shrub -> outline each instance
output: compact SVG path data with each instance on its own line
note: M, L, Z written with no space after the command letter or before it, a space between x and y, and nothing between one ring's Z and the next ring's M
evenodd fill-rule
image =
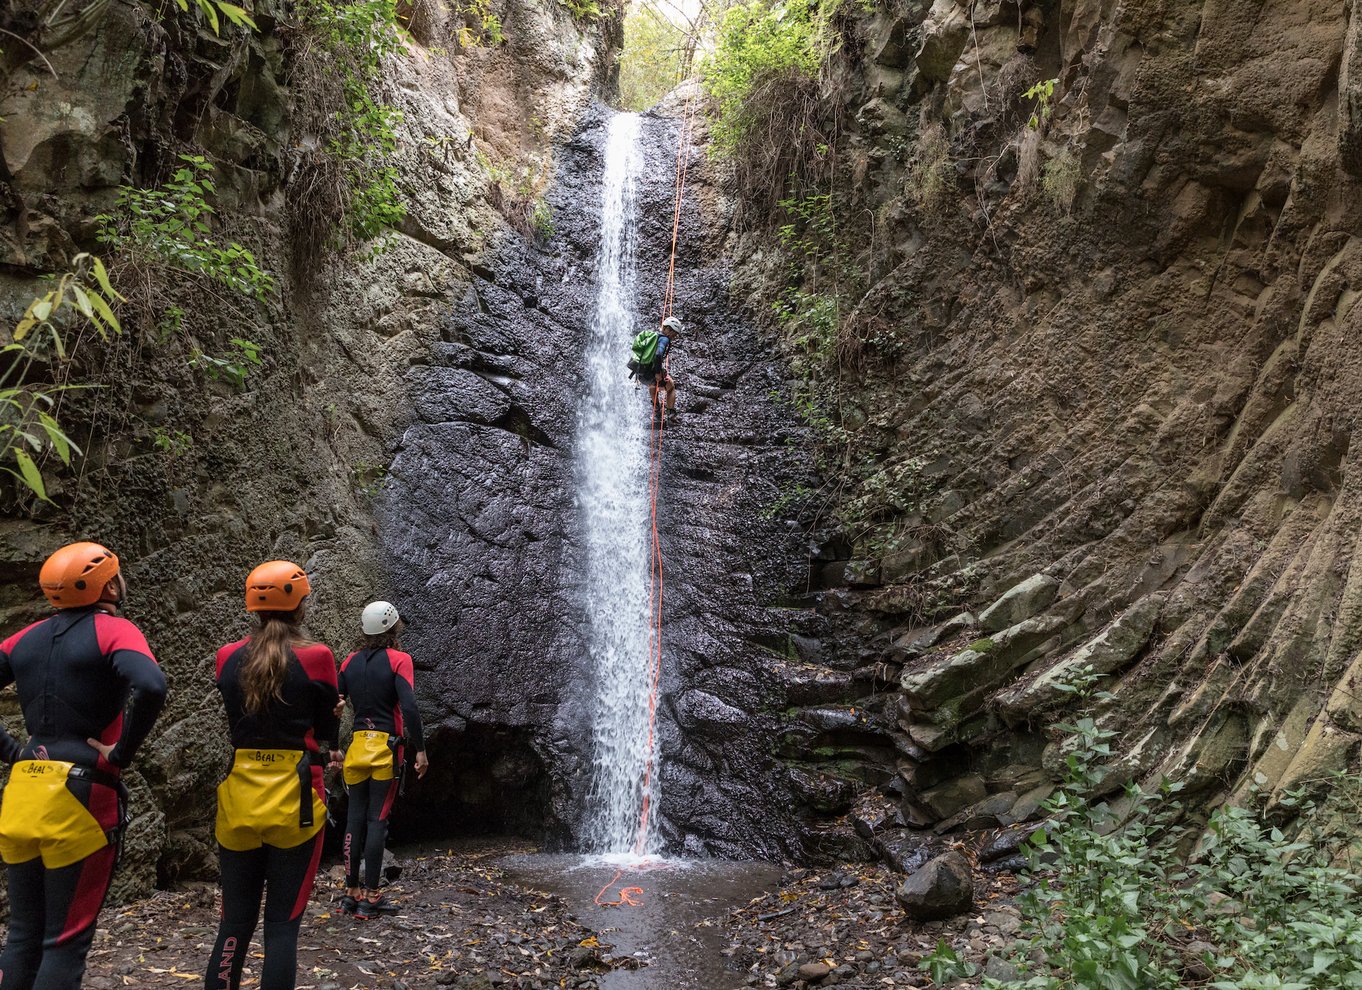
M114 290L101 259L82 253L74 258L72 270L53 278L54 288L32 300L12 331L10 342L0 349L0 461L7 462L2 469L40 500L50 502L39 461L50 451L66 465L82 453L58 420L59 402L64 393L79 386L66 382L71 352L67 342L87 326L94 329L102 339L122 331L112 307L123 298Z
M400 111L379 97L382 60L406 51L406 34L399 24L395 0L299 0L295 10L299 23L309 38L299 49L293 90L300 95L299 115L306 126L319 132L334 169L323 162L310 161L315 173L296 182L294 214L301 224L299 245L305 249L323 242L340 248L375 238L399 224L407 214L391 159L397 148L396 129L402 119ZM339 212L346 218L338 239L327 227L329 218Z
M505 39L502 21L492 8L492 0L465 0L461 7L462 13L466 19L470 17L476 20L479 30L475 31L472 26L466 23L459 29L458 36L459 44L467 49L484 45L495 47L503 43Z
M1082 180L1081 169L1078 157L1066 147L1058 153L1041 167L1041 188L1055 205L1067 213L1072 211Z
M705 82L718 111L711 138L721 152L735 153L746 139L762 128L763 117L778 108L762 98L762 90L782 81L811 82L816 79L823 61L831 49L832 31L822 5L812 0L787 0L773 4L762 0L751 0L728 9L721 21L717 46L703 66Z
M156 261L174 270L264 301L275 290L272 277L259 267L252 253L234 241L222 246L211 235L211 219L215 213L205 198L216 191L211 176L214 167L202 156L180 155L181 165L167 182L157 189L119 188L116 212L97 216L99 242L110 248L132 256L132 261Z
M1148 990L1204 985L1216 990L1318 990L1362 987L1362 876L1333 862L1340 847L1322 836L1289 839L1281 826L1267 822L1261 809L1225 805L1214 812L1203 834L1176 825L1182 814L1176 783L1165 783L1155 792L1130 784L1117 806L1090 798L1104 789L1115 733L1089 714L1064 725L1064 782L1048 804L1049 822L1026 843L1034 882L1021 899L1023 932L1012 953L1023 976L1012 985L1034 990ZM1281 803L1304 823L1328 821L1334 813L1329 801L1319 807L1291 794ZM1089 667L1067 690L1083 701L1101 705L1113 699L1092 689L1097 679ZM930 961L938 980L966 974L969 967L938 952ZM1334 794L1343 795L1345 813L1358 779L1344 776L1335 782ZM1199 838L1196 855L1187 863L1178 857L1178 838ZM984 987L1002 987L997 980L984 980Z

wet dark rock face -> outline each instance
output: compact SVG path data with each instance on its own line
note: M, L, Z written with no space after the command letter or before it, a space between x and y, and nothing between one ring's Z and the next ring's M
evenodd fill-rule
M591 777L591 724L596 694L580 591L585 559L573 493L576 410L586 389L583 357L595 302L593 263L599 239L604 111L599 111L561 152L551 204L555 233L546 245L509 240L452 313L429 363L412 366L408 379L418 417L401 442L379 510L396 593L411 621L408 644L423 671L418 688L432 731L432 774L422 786L411 787L404 815L413 830L455 829L460 822L543 834L570 848L581 838ZM800 854L793 782L775 753L785 700L783 669L812 619L801 596L809 567L801 533L770 510L808 471L800 429L778 400L786 382L748 321L728 306L728 273L701 260L718 256L707 228L705 158L698 145L690 148L692 167L680 238L676 310L690 328L673 361L680 407L664 442L659 522L666 564L664 659L658 728L662 759L658 823L668 851L696 855L781 857ZM677 121L648 116L640 135L646 165L638 185L640 315L648 323L659 317L670 244ZM638 415L648 416L646 391L638 390ZM618 358L627 360L629 340L621 339Z

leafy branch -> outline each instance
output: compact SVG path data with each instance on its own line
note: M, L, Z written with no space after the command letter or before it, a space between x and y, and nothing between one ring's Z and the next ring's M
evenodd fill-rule
M57 419L58 397L78 386L60 383L60 367L72 357L68 337L83 327L92 327L104 340L122 329L113 307L124 298L113 288L106 268L100 259L84 252L73 259L72 269L56 277L52 289L33 299L13 329L10 342L0 348L4 366L0 373L0 460L14 463L2 469L42 501L51 502L37 461L50 450L66 465L82 453ZM44 364L52 367L45 380L38 380L37 369Z

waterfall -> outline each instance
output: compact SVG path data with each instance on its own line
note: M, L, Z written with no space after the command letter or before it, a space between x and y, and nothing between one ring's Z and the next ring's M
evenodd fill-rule
M626 853L637 847L647 762L655 759L648 742L648 699L650 675L648 479L646 400L641 401L625 365L631 340L640 326L634 303L636 287L635 184L641 165L638 115L618 114L609 121L605 143L600 247L596 259L596 299L586 354L587 390L579 414L576 470L578 499L586 545L585 598L588 642L597 688L593 726L594 767L585 837L587 848L598 853ZM649 851L646 835L639 851Z

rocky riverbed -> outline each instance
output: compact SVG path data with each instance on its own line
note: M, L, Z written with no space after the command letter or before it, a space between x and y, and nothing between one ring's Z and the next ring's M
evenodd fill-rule
M977 878L970 910L945 920L915 922L908 919L898 902L905 877L882 864L863 864L852 868L828 870L799 869L788 872L777 889L733 913L726 923L730 943L725 952L731 970L744 974L746 986L801 988L831 986L855 988L934 987L922 964L943 940L959 958L996 977L1007 974L1007 964L997 956L1020 928L1019 913L1012 903L1019 886L1016 876L1004 873ZM953 986L976 987L978 981L964 981Z
M488 840L408 854L389 894L401 907L395 915L363 923L334 911L340 885L338 866L323 871L304 920L300 942L299 990L414 990L449 986L468 990L557 988L672 987L681 990L722 990L753 986L931 987L920 963L942 939L982 968L1016 930L1015 879L1006 873L977 879L973 909L945 922L909 922L895 898L903 876L877 864L832 871L789 869L769 891L735 908L727 901L689 903L672 919L662 906L658 942L701 946L714 953L701 988L673 969L676 956L665 951L628 952L617 933L629 928L619 913L631 908L599 908L569 885L551 885L565 894L550 893L514 866L532 847ZM88 963L87 990L184 987L199 979L217 926L217 887L195 882L105 913ZM258 986L260 943L254 942L242 987Z

